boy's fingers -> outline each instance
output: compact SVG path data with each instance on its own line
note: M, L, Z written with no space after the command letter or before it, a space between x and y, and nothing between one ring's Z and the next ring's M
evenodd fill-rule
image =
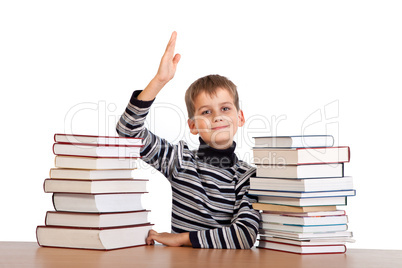
M173 59L173 64L176 65L177 65L180 60L181 56L180 54L176 54Z
M153 235L157 234L157 232L151 229L148 233L148 235L146 239L146 244L149 245L154 245L155 242L153 238Z
M166 48L166 52L174 50L177 34L174 30L174 32L172 34L170 39Z

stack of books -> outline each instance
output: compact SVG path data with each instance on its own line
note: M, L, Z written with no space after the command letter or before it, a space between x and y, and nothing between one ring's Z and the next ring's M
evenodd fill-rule
M250 194L258 197L258 202L253 204L253 208L261 211L260 237L257 247L269 249L304 254L331 253L342 253L346 252L345 242L353 242L352 235L347 226L348 220L345 211L337 208L339 206L347 206L347 197L356 195L353 185L352 177L344 175L344 163L350 162L350 148L346 146L333 147L334 141L333 136L325 135L314 135L310 136L294 136L254 137L255 143L253 150L254 162L257 168L255 177L250 178Z
M152 225L148 221L149 210L144 209L141 202L142 194L146 192L146 186L147 180L132 178L132 172L136 167L136 162L140 155L140 149L142 145L142 139L132 138L110 137L79 135L55 134L54 139L53 151L55 155L55 168L50 169L50 178L44 180L44 192L53 194L53 203L55 211L47 211L44 226L38 226L36 232L38 244L42 246L70 248L95 249L105 250L137 246L146 244L145 240Z

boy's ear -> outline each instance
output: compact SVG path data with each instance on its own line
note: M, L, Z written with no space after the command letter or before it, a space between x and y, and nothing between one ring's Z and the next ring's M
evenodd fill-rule
M190 132L195 135L199 134L198 133L198 131L195 125L195 121L191 119L188 119L188 125L190 129Z
M239 122L238 126L240 127L244 126L245 122L245 118L242 110L239 110L238 115Z

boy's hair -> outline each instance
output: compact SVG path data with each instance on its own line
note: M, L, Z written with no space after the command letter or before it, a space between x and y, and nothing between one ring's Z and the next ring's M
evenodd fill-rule
M216 90L219 88L223 88L229 91L233 98L235 107L239 110L239 98L236 85L226 77L214 74L216 75L209 75L200 78L195 81L190 85L185 94L185 100L189 117L191 120L194 116L195 111L194 102L197 96L202 92L206 92L211 96L216 94Z

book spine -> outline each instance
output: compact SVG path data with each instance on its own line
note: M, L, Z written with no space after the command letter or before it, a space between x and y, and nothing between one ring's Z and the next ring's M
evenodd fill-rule
M345 176L344 171L344 163L341 163L342 168L341 166L342 174L342 178Z

